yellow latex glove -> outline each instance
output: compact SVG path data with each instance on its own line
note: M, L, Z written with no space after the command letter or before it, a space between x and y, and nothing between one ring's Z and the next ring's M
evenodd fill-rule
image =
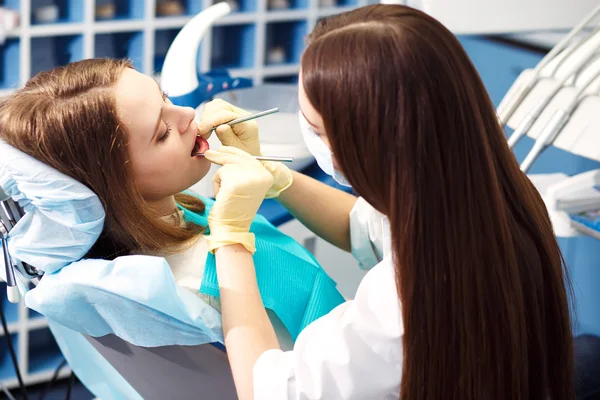
M210 230L210 235L206 236L209 251L211 252L220 247L233 244L241 244L254 255L255 249L255 239L253 234L249 232L250 226L268 190L273 185L273 177L263 166L260 162L244 151L232 147L224 146L217 151L209 150L205 153L205 157L212 162L223 166L217 170L213 179L213 183L216 195L214 204L208 216L208 223Z
M217 127L215 131L219 139L223 145L237 148L255 156L261 155L260 150L260 144L258 134L258 125L255 120L247 121L230 126L225 123L252 113L248 112L220 99L216 99L207 103L198 122L198 132L203 138L207 139L211 136L210 131L213 127Z
M265 198L275 198L279 196L282 192L291 186L293 179L291 172L287 166L280 162L268 161L261 161L266 170L270 172L273 179L273 183L267 192Z
M238 148L252 155L257 156L262 155L260 149L260 143L258 133L258 124L254 120L241 123L230 126L225 123L249 114L250 113L231 104L221 99L216 99L206 104L198 125L198 131L200 135L206 139L211 136L209 132L213 127L217 127L215 131L219 139L223 145ZM292 175L289 169L283 164L279 162L263 161L263 166L273 175L273 184L266 194L266 198L275 198L292 184Z

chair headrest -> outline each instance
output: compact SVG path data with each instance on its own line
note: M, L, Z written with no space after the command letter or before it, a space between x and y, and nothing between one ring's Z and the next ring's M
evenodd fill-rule
M8 246L10 254L16 259L29 264L47 273L53 273L65 266L80 259L89 251L100 235L104 224L105 212L99 199L91 190L81 183L0 140L0 188L23 208L26 213L13 228L9 235Z

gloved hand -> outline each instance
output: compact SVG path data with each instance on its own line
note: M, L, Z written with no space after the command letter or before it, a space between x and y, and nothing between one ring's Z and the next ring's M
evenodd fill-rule
M267 192L265 198L275 198L279 196L282 192L291 186L293 179L291 172L287 166L280 162L268 161L261 161L266 170L271 173L273 179L273 183Z
M207 103L198 123L198 134L207 140L210 135L210 131L213 127L217 127L215 131L219 139L224 146L235 147L255 156L261 155L260 150L260 144L258 136L258 125L255 120L247 121L230 126L225 123L249 114L250 113L231 104L221 99L216 99Z
M212 162L221 165L213 178L213 183L216 195L215 202L209 214L208 223L211 232L206 238L208 245L208 250L212 253L217 248L232 244L241 244L252 254L256 251L254 235L249 232L250 226L268 190L273 185L273 178L260 162L247 153L233 147L223 146L217 151L209 150L205 153L205 157Z
M258 125L255 120L236 124L232 126L226 125L227 122L241 117L250 114L250 113L231 104L221 99L216 99L206 104L198 125L198 131L200 135L206 139L211 136L209 132L213 126L218 128L215 131L219 139L223 145L238 148L252 155L257 156L262 155L260 149L260 144L258 136ZM292 184L292 175L289 169L283 164L279 162L263 161L263 166L273 175L273 185L266 194L266 198L275 198Z

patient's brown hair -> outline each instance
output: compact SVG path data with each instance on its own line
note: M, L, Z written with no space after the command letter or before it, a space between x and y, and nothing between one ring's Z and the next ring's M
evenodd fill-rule
M116 101L113 88L125 68L133 68L129 61L108 59L88 59L40 73L30 79L23 88L0 103L0 138L16 148L86 185L100 198L106 212L104 228L101 237L86 256L92 258L106 258L138 252L169 254L190 243L203 231L202 227L192 224L182 227L160 219L160 215L145 201L134 185L128 160L127 143L129 134L117 116ZM205 209L202 201L190 195L179 194L175 196L178 203L193 211L201 212Z

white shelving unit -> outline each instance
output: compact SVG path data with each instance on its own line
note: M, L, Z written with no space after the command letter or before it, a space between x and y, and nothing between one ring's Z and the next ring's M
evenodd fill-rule
M131 58L139 71L158 77L166 50L181 27L203 8L213 4L213 0L185 1L186 14L179 16L156 16L156 0L113 0L119 3L125 3L129 9L117 6L117 10L127 10L117 14L117 18L110 20L95 20L95 0L63 0L62 7L82 9L81 13L60 11L59 15L67 15L55 23L41 24L35 23L31 16L38 0L21 0L18 4L21 22L19 27L8 34L8 40L0 49L0 96L9 94L22 85L35 73L76 60L95 57ZM240 0L240 10L217 21L213 29L207 33L199 51L199 66L202 72L214 69L228 69L232 74L253 79L256 84L272 80L293 82L298 70L298 60L303 47L303 38L320 18L367 4L371 0L351 0L336 7L319 8L318 0L308 0L309 4L302 4L302 0L293 0L289 3L295 8L280 10L267 10L267 0ZM269 46L281 46L286 53L285 62L276 64L269 64L266 59ZM7 1L6 8L17 8L16 2L13 7ZM133 7L143 7L142 13Z
M0 97L9 94L26 83L29 78L37 72L78 60L95 57L131 58L139 71L159 78L165 53L179 30L195 15L203 9L213 4L213 0L181 0L185 10L184 15L167 17L156 16L156 0L5 0L1 6L20 11L20 26L9 34L6 43L0 47ZM205 37L198 52L200 70L204 72L214 69L226 69L234 76L250 78L257 84L265 82L295 82L299 68L298 63L304 44L304 37L320 18L371 3L373 0L337 0L337 6L324 8L319 5L322 0L288 0L291 8L283 10L268 10L269 0L239 0L239 10L218 21ZM44 318L25 308L23 304L10 304L4 294L0 304L7 318L9 330L17 355L21 372L26 385L48 381L63 359ZM17 387L18 383L5 342L4 334L0 329L0 383L10 389ZM53 4L59 5L59 20L55 23L40 24L31 18L37 6ZM111 20L95 20L95 1L114 1L117 12L116 18ZM270 46L279 46L285 50L284 62L270 64L265 59ZM287 224L283 229L294 231L298 229L294 224ZM67 376L71 371L65 366L59 376ZM4 287L0 284L0 293L6 293Z

